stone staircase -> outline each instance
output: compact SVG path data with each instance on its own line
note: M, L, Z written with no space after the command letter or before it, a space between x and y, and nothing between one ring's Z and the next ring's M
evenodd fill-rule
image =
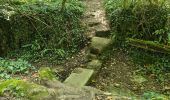
M99 55L112 44L112 40L109 37L111 32L109 25L109 21L107 20L104 8L102 6L103 3L101 1L97 0L86 0L84 1L83 1L87 8L85 13L84 16L83 22L87 27L87 31L85 35L90 39L90 43L87 51L87 55L86 57L88 62L87 63L85 68L76 68L64 82L66 85L78 87L83 87L87 85L90 80L90 79L95 78L95 77L102 67L102 63L98 58ZM110 94L103 92L103 93L101 96L99 95L96 97L100 99L93 99L96 100L131 100L131 98L125 96L121 96L117 94ZM91 100L89 97L88 100ZM105 97L106 96L108 97ZM106 98L103 98L104 97Z
M76 68L71 74L64 82L65 84L72 85L80 87L86 85L90 78L98 72L102 66L102 64L100 60L98 60L97 56L103 52L105 48L107 48L111 43L111 39L108 38L110 34L110 29L108 21L106 17L105 11L102 6L102 2L100 2L97 0L88 0L84 1L84 5L85 4L87 8L85 14L84 13L83 23L87 26L87 30L85 35L90 39L90 43L86 58L88 59L87 66L86 68Z
M83 23L87 26L87 30L86 34L88 38L89 37L91 38L95 36L104 37L108 36L110 33L109 21L107 20L105 10L103 6L103 1L99 0L85 0L83 1L86 7L86 10L84 14Z

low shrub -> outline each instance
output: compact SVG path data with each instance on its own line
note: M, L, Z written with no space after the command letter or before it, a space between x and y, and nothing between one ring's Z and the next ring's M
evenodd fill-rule
M55 56L55 58L60 59L72 53L73 53L79 49L84 46L86 39L83 34L83 29L81 24L80 19L84 10L83 7L82 3L76 0L70 0L66 3L65 7L62 12L61 10L61 6L62 0L57 0L49 2L42 1L40 2L35 2L37 0L32 0L33 2L24 2L15 4L10 2L6 4L0 5L0 34L2 38L0 45L0 55L7 53L5 52L20 49L17 53L18 53L22 52L20 50L24 51L23 55L24 54L32 54L30 55L24 55L28 57L32 57L36 58L45 57L49 57ZM34 57L37 55L39 57Z
M167 44L168 42L168 31L170 31L166 28L168 17L168 13L166 3L160 0L159 2L154 2L151 0L108 0L106 3L106 9L110 19L113 30L116 30L116 35L115 33L116 39L119 42L123 41L127 37L135 38L140 39L154 41L156 41L160 43Z
M16 60L12 60L2 59L1 57L0 62L0 78L5 79L7 79L11 78L11 75L22 74L28 74L32 69L32 72L35 68L30 64L26 61L21 59Z
M168 73L170 73L170 58L169 60L170 56L167 54L162 54L158 53L156 54L152 52L141 50L142 49L130 48L132 49L128 49L129 56L131 57L134 63L138 65L138 68L142 74L149 76L151 76L157 81L162 83L163 82L169 81L168 77L167 76Z

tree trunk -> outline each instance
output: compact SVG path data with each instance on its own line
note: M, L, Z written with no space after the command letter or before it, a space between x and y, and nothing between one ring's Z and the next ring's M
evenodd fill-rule
M158 43L156 43L152 41L148 41L137 39L128 38L126 39L128 44L135 47L140 48L151 51L156 52L168 54L170 54L170 46L169 45L165 45Z

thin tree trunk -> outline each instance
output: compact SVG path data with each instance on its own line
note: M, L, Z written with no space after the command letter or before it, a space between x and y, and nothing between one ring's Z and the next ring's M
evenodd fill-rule
M143 40L137 39L128 38L126 39L128 44L135 47L140 48L151 51L156 52L168 54L170 54L170 46L161 44L159 43L157 43L150 41Z

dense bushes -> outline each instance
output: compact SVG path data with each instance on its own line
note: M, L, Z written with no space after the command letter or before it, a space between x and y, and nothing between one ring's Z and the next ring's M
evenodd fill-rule
M156 79L157 81L162 82L166 82L170 81L169 77L170 69L170 55L162 54L156 54L152 52L145 51L138 49L134 48L130 48L128 51L130 57L131 57L135 64L137 64L140 71L139 72L145 75L147 75L151 77Z
M142 38L141 42L145 44L143 49L137 49L136 47L142 48L140 47L142 43L139 43L134 47L128 45L128 50L127 48L124 50L128 51L130 57L132 58L133 62L139 66L140 72L144 73L145 75L152 76L158 80L162 82L169 81L168 76L170 72L169 53L168 51L167 54L161 53L156 53L151 51L155 51L160 49L153 47L142 41L146 40L150 43L152 43L156 42L155 45L162 45L163 48L165 48L164 44L165 45L169 46L169 41L168 37L169 29L168 17L169 11L169 7L167 0L114 0L106 0L106 4L105 2L107 14L111 22L111 25L114 32L113 32L115 36L115 43L119 44L118 45L119 47L122 42L127 44L129 43L124 41L129 39L126 38L133 38L140 41Z
M55 2L51 0L51 2L34 2L37 0L30 0L33 2L24 2L20 3L19 1L14 3L0 5L0 34L2 38L0 45L0 55L5 52L17 49L22 49L26 50L28 54L32 54L42 56L48 56L48 57L56 55L58 59L64 56L69 52L75 52L75 49L79 48L84 45L85 38L82 33L83 33L83 29L80 22L80 18L83 12L83 7L81 3L79 1L75 0L69 0L69 2L67 2L63 11L61 11L61 6L62 0L56 0ZM13 0L16 1L18 0Z
M166 27L168 15L167 7L165 6L165 2L164 2L160 0L159 3L155 1L150 0L109 0L106 3L106 9L108 13L109 17L111 21L111 24L114 30L116 30L116 38L119 41L125 40L126 37L130 37L140 39L154 41L156 41L160 43L167 44L168 42L168 33Z

